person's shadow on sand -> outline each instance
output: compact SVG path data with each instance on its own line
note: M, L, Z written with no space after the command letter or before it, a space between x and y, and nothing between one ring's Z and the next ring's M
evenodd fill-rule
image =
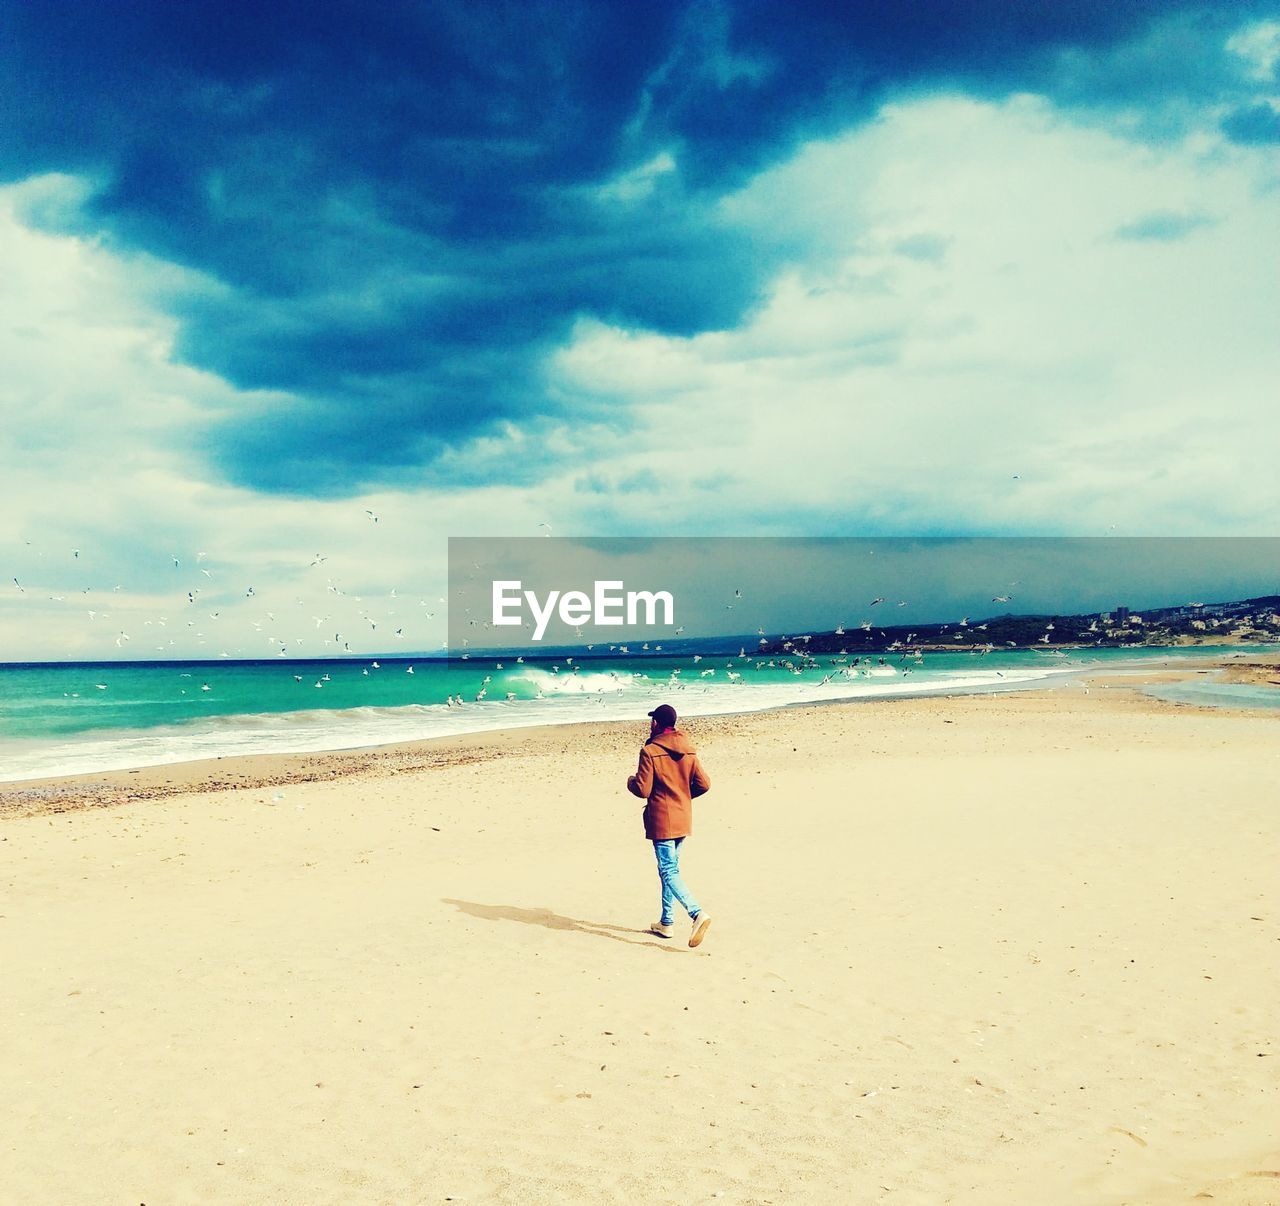
M584 921L563 916L544 908L521 908L513 906L488 905L446 898L442 898L442 903L448 904L473 917L488 921L510 921L554 930L578 932L630 944L672 951L667 941L650 934L649 931Z

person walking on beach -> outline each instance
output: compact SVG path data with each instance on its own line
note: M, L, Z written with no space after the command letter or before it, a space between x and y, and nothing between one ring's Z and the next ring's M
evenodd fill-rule
M647 801L643 813L645 837L653 843L661 885L661 911L659 920L649 927L651 932L663 938L673 937L674 903L678 902L690 916L693 925L688 945L696 948L704 938L712 918L701 908L684 882L679 869L679 847L692 831L692 800L708 792L711 783L688 736L676 728L677 714L673 707L664 703L647 714L652 719L649 739L641 749L637 771L627 779L627 789L634 795Z

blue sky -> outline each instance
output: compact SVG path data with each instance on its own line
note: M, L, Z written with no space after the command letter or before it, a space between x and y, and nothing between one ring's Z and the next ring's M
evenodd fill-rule
M4 535L0 539L0 657L259 651L277 634L309 653L314 613L392 612L410 594L417 610L401 619L420 648L437 643L448 535L593 534L1275 534L1280 508L1276 275L1280 22L1277 3L589 3L31 4L0 1L0 330Z

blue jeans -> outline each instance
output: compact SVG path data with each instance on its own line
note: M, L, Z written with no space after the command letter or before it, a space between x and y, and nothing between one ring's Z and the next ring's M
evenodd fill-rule
M685 838L653 840L661 886L661 908L660 923L668 925L674 923L673 901L677 901L692 918L702 911L682 878L679 866L679 848Z

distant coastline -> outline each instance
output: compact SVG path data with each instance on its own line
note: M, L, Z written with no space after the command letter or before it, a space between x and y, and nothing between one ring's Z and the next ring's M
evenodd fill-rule
M1218 647L1280 642L1280 594L1240 600L1189 604L1137 611L1121 606L1110 612L1070 614L998 615L933 624L893 625L862 622L854 628L759 640L756 656L854 655L899 652L908 654L979 649L1000 650Z

